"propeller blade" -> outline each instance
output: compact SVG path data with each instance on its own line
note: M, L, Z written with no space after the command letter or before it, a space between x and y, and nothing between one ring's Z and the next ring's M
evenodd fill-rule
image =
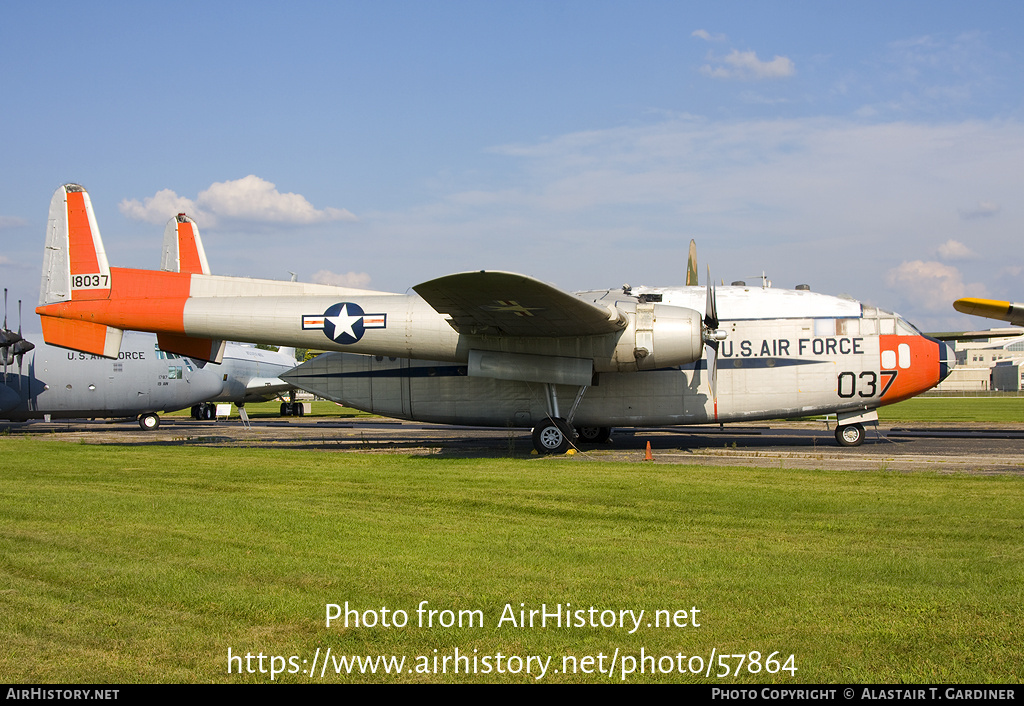
M706 311L704 319L704 325L709 331L713 331L717 330L719 322L717 312L715 289L710 274L710 268L708 265L707 292Z
M4 346L7 346L14 341L12 333L7 330L7 307L8 289L4 287L4 320L1 334L3 337L3 342ZM8 363L8 350L3 350L4 366L4 382L7 383Z
M717 367L720 342L726 338L727 333L718 329L719 323L716 300L715 289L710 273L710 267L708 267L707 282L707 295L706 312L703 322L704 326L703 337L706 346L705 353L708 363L709 383L713 400L717 401Z
M33 345L22 337L22 300L19 299L18 303L19 315L18 341L13 348L17 352L18 362L18 381L19 393L22 393L22 364L24 353L32 349ZM29 348L26 348L26 343Z
M708 350L708 359L711 367L710 374L710 381L712 397L713 402L717 402L717 373L719 341L716 340L707 344Z

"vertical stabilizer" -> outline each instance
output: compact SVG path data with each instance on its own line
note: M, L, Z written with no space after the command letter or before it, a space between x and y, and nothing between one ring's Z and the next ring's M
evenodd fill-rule
M686 280L685 284L688 286L698 286L699 284L697 272L697 260L695 240L691 239L688 254L688 260L686 274Z
M160 268L164 271L211 275L211 273L197 225L194 221L182 212L168 221L164 233L163 249Z
M211 273L197 224L183 212L168 221L165 227L160 269L164 271L207 275ZM162 333L158 335L158 343L161 350L217 363L222 361L225 348L225 341L205 338L191 338L186 336Z
M89 196L84 188L76 184L66 184L56 190L51 200L47 230L39 305L74 300L109 299L111 284L109 266Z
M81 185L66 184L56 190L51 200L47 228L40 293L39 306L72 301L109 300L111 288L110 269L89 195ZM93 322L66 320L43 315L41 321L45 340L50 344L114 358L118 356L123 333L121 329Z

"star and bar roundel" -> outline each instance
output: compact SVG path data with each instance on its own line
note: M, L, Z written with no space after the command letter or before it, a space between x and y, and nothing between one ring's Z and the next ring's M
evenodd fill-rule
M336 343L345 344L352 344L361 339L366 329L375 328L386 328L386 314L366 314L359 305L349 302L341 302L331 306L321 315L302 315L302 330L322 330L327 337Z

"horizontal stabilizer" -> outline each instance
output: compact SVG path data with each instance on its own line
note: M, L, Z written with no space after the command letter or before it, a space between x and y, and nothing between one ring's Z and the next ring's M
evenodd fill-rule
M412 288L438 312L449 316L453 327L459 332L468 334L537 337L589 336L612 333L622 330L627 324L626 318L618 309L598 306L533 278L518 274L494 271L480 271L449 275L417 285Z
M183 213L181 213L169 220L165 228L160 270L196 274L211 274L205 252L196 222Z
M279 378L252 378L246 384L246 395L268 395L275 394L292 390L294 386L286 382Z
M217 340L164 333L158 333L158 345L161 350L172 353L218 364L222 362L226 343L222 340Z
M46 342L52 345L115 359L119 356L123 331L113 327L86 321L63 319L43 315L41 319L43 335Z

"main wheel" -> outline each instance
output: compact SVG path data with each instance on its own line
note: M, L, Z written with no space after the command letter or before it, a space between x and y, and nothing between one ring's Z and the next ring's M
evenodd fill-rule
M567 425L561 420L546 419L533 429L533 442L536 450L542 454L563 454L569 449L571 444L565 429Z
M138 421L141 428L146 431L156 430L159 426L160 422L158 415L154 413L146 413L139 416Z
M610 438L611 431L611 427L581 426L576 428L580 441L587 443L597 444L604 443Z
M863 443L865 436L865 430L862 424L857 423L837 427L835 434L836 439L839 444L847 447L858 446Z

